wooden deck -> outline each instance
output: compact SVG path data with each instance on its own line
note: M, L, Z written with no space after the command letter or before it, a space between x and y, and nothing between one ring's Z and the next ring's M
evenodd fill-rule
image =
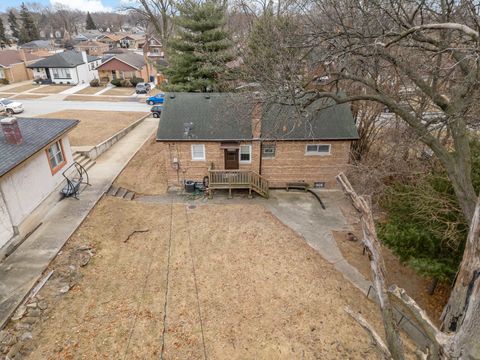
M254 191L267 199L269 195L269 182L256 172L248 170L209 170L209 187L211 190L220 189L228 189L230 198L232 196L231 189L248 189L250 197L253 190Z

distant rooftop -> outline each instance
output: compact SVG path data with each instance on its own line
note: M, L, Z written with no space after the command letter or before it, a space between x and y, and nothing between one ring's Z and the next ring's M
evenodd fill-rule
M51 42L50 40L36 40L20 45L20 48L29 49L42 49L44 48L53 49L54 47Z
M19 50L13 50L7 49L5 50L0 50L0 66L4 67L8 67L11 65L21 63L23 62L22 56ZM25 57L27 61L32 61L40 59L40 57L34 55L29 53L24 53Z
M5 140L3 132L0 128L0 176L5 174L26 160L56 139L60 137L79 123L79 120L50 119L39 118L17 118L18 123L24 142L20 145L8 144Z
M49 68L56 67L69 68L73 68L83 63L82 53L72 50L66 50L66 51L52 55L44 59L38 61L28 66L30 68ZM88 55L87 56L88 62L92 62L100 58Z

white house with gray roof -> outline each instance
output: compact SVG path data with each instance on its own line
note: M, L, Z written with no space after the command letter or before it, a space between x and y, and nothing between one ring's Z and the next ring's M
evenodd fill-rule
M0 254L5 254L6 250L23 238L38 226L46 212L61 198L60 191L65 179L61 173L73 163L68 133L78 124L78 120L71 120L9 117L0 119Z
M98 72L95 68L101 64L101 58L87 55L86 52L79 52L72 50L68 50L54 55L53 55L29 65L28 67L33 69L35 79L50 79L52 83L74 85L88 83L94 79L98 79Z

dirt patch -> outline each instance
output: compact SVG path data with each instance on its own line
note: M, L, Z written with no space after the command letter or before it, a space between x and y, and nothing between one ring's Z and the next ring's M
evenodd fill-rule
M132 87L133 88L128 88L116 87L109 90L102 94L102 95L119 96L130 96L134 94L135 93L135 89Z
M69 136L70 142L72 146L94 146L99 144L112 136L118 132L139 119L147 113L140 112L118 112L104 111L82 110L66 110L38 116L44 118L52 118L75 119L80 120L80 123L70 132Z
M24 84L26 85L17 86L19 87L10 88L9 91L16 92L14 93L19 93L33 89L38 88L39 88L40 85L32 84Z
M27 359L148 359L159 358L162 352L165 359L203 359L205 352L210 359L372 359L377 357L367 337L358 325L345 314L344 307L350 304L379 328L377 308L351 285L297 235L284 226L263 207L256 205L204 205L191 210L182 205L146 204L106 197L100 202L49 267L55 270L54 276L39 293L41 299L49 304L28 331L33 338L20 343ZM76 259L83 248L90 248L94 256L83 268ZM20 338L24 330L15 330L21 321L9 323L6 330ZM142 228L150 231L136 234L124 241L133 231ZM66 283L70 290L62 294Z
M94 94L103 90L105 88L103 87L90 87L90 86L76 92L75 94Z
M97 96L87 96L75 95L71 95L66 97L64 100L67 101L90 101L121 102L138 102L138 99L131 97L121 97L105 96L101 95Z
M382 251L384 258L387 271L387 280L389 285L394 284L405 289L410 296L426 311L432 321L438 325L440 324L440 315L448 299L449 293L449 288L444 284L439 284L433 296L428 294L427 290L431 282L431 280L421 276L408 266L401 264L398 258L394 255L390 249L382 246ZM363 246L361 242L362 234L361 228L355 211L346 198L341 205L341 209L347 220L352 228L352 233L357 237L358 241L351 241L347 239L347 232L333 232L334 237L343 255L349 263L355 267L367 278L371 280L371 271L368 256L363 254Z
M47 96L47 95L34 94L26 93L24 94L20 94L15 96L14 99L17 100L17 99L20 100L37 99L43 98Z
M165 155L160 144L156 143L155 136L152 136L142 147L128 164L117 179L115 183L116 186L126 188L140 194L150 195L166 193L167 188L167 181L165 163Z
M48 86L41 87L37 89L32 91L32 93L54 94L56 94L71 88L74 86L72 85L46 85Z
M9 98L16 95L17 94L11 93L0 93L0 97L3 98Z

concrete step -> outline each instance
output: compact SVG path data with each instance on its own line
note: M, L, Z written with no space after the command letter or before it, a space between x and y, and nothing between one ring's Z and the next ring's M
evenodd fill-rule
M83 157L79 159L78 158L77 163L78 163L82 166L85 167L91 160L91 159L87 157Z
M133 199L135 195L135 193L131 191L127 191L127 192L124 197L124 199L130 200L134 200Z
M91 168L96 164L96 161L89 159L89 160L86 164L85 166L84 164L84 169L88 171Z
M84 156L82 153L76 152L73 155L73 160L76 161L80 158Z
M124 197L128 191L127 189L123 188L119 188L118 192L116 193L116 197L124 198Z
M112 185L107 192L107 195L110 196L115 196L119 189L116 186Z

